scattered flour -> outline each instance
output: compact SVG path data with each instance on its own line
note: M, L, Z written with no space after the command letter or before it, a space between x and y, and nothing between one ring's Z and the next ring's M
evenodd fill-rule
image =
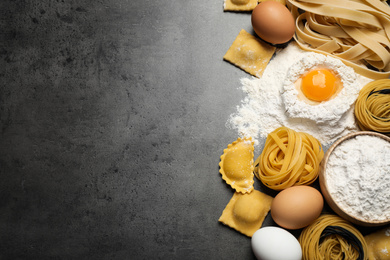
M295 72L289 70L300 60L311 63L310 53L303 51L295 43L290 43L286 48L279 50L273 59L269 63L260 79L254 78L241 78L242 89L247 95L242 102L240 106L237 106L237 112L231 115L227 123L227 127L236 129L241 137L252 137L257 146L260 140L264 141L268 134L277 128L283 126L299 131L310 134L316 138L324 145L330 144L341 136L357 130L357 126L354 117L352 104L342 108L344 113L328 114L328 118L324 120L318 120L320 116L317 112L316 117L308 115L303 116L293 110L290 103L290 112L287 111L283 94L285 92L286 78L289 73L296 76ZM347 82L353 81L356 76L358 83L358 91L367 83L372 80L356 74L347 70L340 73L346 74ZM353 102L357 98L353 96ZM318 62L318 57L314 61ZM352 73L352 77L347 75ZM322 55L326 60L326 56ZM306 61L302 58L306 57Z
M326 171L328 189L337 204L347 212L352 214L358 218L365 220L383 221L390 218L390 162L389 158L390 150L390 143L383 139L378 137L367 135L361 135L347 140L343 142L335 148L328 159Z

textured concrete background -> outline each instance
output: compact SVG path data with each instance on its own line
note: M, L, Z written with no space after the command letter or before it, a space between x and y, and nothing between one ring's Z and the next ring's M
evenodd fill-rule
M215 1L85 0L81 1L47 0L1 0L0 5L0 124L0 238L0 259L46 259L50 258L83 259L253 259L250 244L250 239L219 223L218 219L234 192L220 178L218 170L219 157L226 146L237 138L236 133L224 127L229 115L234 112L244 95L239 88L239 79L248 75L221 59L241 29L251 30L249 13L223 13L222 0Z
M219 223L218 219L233 194L232 189L220 178L218 162L224 148L237 138L237 132L225 128L225 123L244 97L239 80L247 74L223 60L223 56L242 28L251 32L250 13L223 13L223 0L214 1L86 0L79 1L49 0L1 0L0 8L0 259L254 259L249 238ZM269 215L263 225L274 224ZM256 179L255 188L264 191Z

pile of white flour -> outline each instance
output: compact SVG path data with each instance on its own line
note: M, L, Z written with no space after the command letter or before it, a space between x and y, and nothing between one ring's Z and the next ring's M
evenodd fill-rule
M385 221L390 218L390 162L389 158L390 150L390 143L383 139L378 137L367 135L361 135L344 141L333 150L328 160L326 170L326 177L328 190L337 204L345 211L363 220Z
M317 113L316 118L309 118L290 117L286 110L283 97L285 79L291 66L308 53L299 48L296 44L292 42L285 48L279 51L270 62L262 75L261 79L253 78L245 78L241 79L242 89L247 95L242 101L241 105L237 107L237 112L231 115L227 123L227 127L236 129L240 137L252 137L257 146L260 139L264 140L268 134L277 128L283 126L290 128L296 131L304 132L310 134L316 138L324 145L330 144L341 136L357 130L352 106L335 121L317 120L321 115ZM356 74L360 89L371 80Z

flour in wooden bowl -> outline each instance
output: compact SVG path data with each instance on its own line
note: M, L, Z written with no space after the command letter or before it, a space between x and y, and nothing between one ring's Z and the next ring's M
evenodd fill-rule
M390 162L389 158L390 150L390 143L387 137L381 137L365 134L361 134L345 140L336 146L330 155L325 166L326 184L329 193L333 200L343 211L359 220L371 222L377 222L390 221Z

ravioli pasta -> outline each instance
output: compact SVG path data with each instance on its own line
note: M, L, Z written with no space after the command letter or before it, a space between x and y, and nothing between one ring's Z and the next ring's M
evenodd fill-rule
M381 79L369 83L362 88L356 101L354 110L358 125L361 130L370 130L384 134L390 136L390 79Z
M272 189L277 190L282 190L295 185L308 185L314 182L318 178L319 165L324 155L321 143L309 134L295 131L286 127L280 127L269 134L267 138L262 152L255 162L255 167L254 171L255 175L263 184Z
M255 232L261 227L264 220L266 216L270 210L273 199L272 197L262 192L254 190L252 192L244 194L239 192L235 192L233 196L223 211L222 214L218 221L232 228L249 237L252 237Z
M368 250L366 242L362 234L348 222L338 216L330 214L324 214L302 231L298 239L300 245L301 243L303 260L319 260L342 259L352 259L363 260L367 259L367 252Z
M250 11L254 9L257 6L258 2L257 0L225 0L224 3L224 11Z
M294 38L302 49L333 56L342 60L345 64L354 68L356 72L362 75L373 79L388 78L390 74L390 8L385 1L371 0L328 0L324 2L323 0L289 0L288 5L293 15L296 19L296 33Z
M272 57L276 50L276 47L270 45L257 38L253 35L242 29L226 53L223 57L223 59L240 68L250 74L256 77L260 78L262 75L268 63Z
M253 155L254 147L254 143L251 138L243 138L245 139L238 138L237 140L230 144L228 146L224 151L223 155L219 158L221 159L219 164L220 168L220 172L222 176L223 180L238 192L245 193L249 193L254 189L253 185L254 181L253 172L254 168L253 163L254 153Z

